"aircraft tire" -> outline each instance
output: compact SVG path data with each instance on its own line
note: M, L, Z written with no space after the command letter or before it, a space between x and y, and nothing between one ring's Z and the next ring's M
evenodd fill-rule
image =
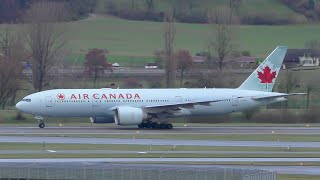
M159 129L166 129L166 124L160 124L159 127Z
M40 123L39 126L39 128L44 128L45 126L45 124L44 123Z
M152 124L148 122L149 123L145 123L144 126L146 128L152 128Z
M166 129L172 129L173 127L173 125L171 124L166 124Z
M144 124L143 125L142 123L138 125L139 130L140 129L143 129L145 127Z
M152 129L159 129L159 124L157 123L152 123L151 125Z

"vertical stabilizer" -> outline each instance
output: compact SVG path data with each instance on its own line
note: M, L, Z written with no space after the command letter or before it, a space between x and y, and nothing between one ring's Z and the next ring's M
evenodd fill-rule
M285 46L278 46L259 66L240 86L238 89L251 90L262 91L271 92L274 86L276 79L277 78L282 65L283 60L287 51L287 47Z

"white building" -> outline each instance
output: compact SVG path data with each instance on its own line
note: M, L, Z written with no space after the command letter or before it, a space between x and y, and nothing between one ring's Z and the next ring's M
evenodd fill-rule
M308 67L319 66L319 57L314 57L303 55L305 56L299 57L299 60L300 66Z

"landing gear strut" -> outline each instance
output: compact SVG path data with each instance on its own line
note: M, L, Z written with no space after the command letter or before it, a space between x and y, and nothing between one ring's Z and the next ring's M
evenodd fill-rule
M35 116L34 118L38 120L39 124L39 128L44 128L45 126L45 122L44 124L43 117L41 116Z
M154 123L150 122L145 122L147 123L142 123L137 126L141 129L145 128L160 129L172 129L173 127L174 126L170 123L161 123L161 124L153 122Z

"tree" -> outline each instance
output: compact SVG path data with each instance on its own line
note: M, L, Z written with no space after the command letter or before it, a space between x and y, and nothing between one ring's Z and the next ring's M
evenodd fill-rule
M58 22L63 20L66 16L67 12L64 3L41 1L37 1L39 2L34 3L28 11L25 18L26 24L26 30L25 34L26 40L26 44L30 53L32 61L33 81L33 85L36 91L42 91L43 87L49 83L51 79L47 77L48 73L52 68L55 64L55 57L64 46L66 42L65 34L66 30L61 28L62 25L58 26Z
M20 20L21 16L27 7L30 2L28 1L30 0L1 0L0 7L0 23L4 23L2 22L9 23L14 23Z
M279 86L280 91L281 91L288 94L292 92L296 86L298 86L299 81L300 81L298 77L291 71L287 71L289 70L286 71L282 71L283 75L282 77L283 77L281 82ZM287 100L285 103L285 106L287 109L288 105Z
M226 57L231 54L231 53L234 49L232 32L230 28L227 24L228 20L225 19L223 15L224 11L221 11L221 9L216 9L213 13L209 14L209 26L212 34L210 40L209 38L208 46L209 52L213 54L212 56L215 57L216 61L218 62L218 66L221 71L223 68L223 63Z
M147 12L149 13L154 11L154 0L144 0Z
M4 56L0 56L0 104L2 108L3 109L7 103L8 100L13 97L20 88L20 78L21 66L20 62L17 61L13 59L9 59L9 58Z
M78 19L79 17L87 15L88 13L92 13L96 4L96 0L65 0L67 1L70 8L72 12L75 15L74 19Z
M309 78L311 79L307 79L303 81L303 88L305 89L306 93L306 99L307 97L306 104L306 105L307 110L310 106L308 105L310 105L310 101L311 93L316 90L317 87L316 87L319 83L319 79L317 78Z
M213 70L211 71L206 71L204 72L202 71L194 75L194 77L198 81L192 82L190 83L188 87L197 88L205 88L203 87L210 88L234 88L238 86L244 79L240 76L234 72L230 71L225 71Z
M90 74L90 76L93 76L94 82L94 89L96 86L96 82L97 80L104 71L110 67L110 66L105 55L105 50L101 49L95 49L97 48L90 50L86 55L85 60L85 64L86 72Z
M239 15L239 9L242 3L242 0L229 0L229 7L231 11L230 12L230 17L228 18L232 18L232 16L237 15Z
M1 75L2 84L1 85L2 91L0 92L0 96L6 96L6 98L2 98L0 104L3 108L7 104L7 100L11 98L11 104L15 103L16 94L19 89L20 85L19 76L21 72L22 68L21 60L27 57L23 43L21 42L21 38L8 25L0 35L0 48L1 66L0 71L2 72Z
M187 50L179 50L176 55L177 65L177 70L181 71L180 72L180 87L182 87L183 77L184 77L184 73L191 68L192 64L192 57L189 51Z
M142 87L142 83L141 85L137 79L133 77L128 77L130 78L127 78L124 84L125 87L128 88L140 88Z
M165 59L166 79L166 84L167 88L171 88L175 86L175 78L176 62L174 56L173 50L173 46L174 44L176 31L174 22L173 15L172 11L168 11L165 13L164 22L164 51Z
M309 108L310 100L311 93L314 89L315 88L313 83L311 82L306 82L304 86L305 86L306 94L307 92L307 97L306 108L308 109Z
M309 40L311 41L307 41L305 44L305 47L310 49L319 50L320 50L320 40Z
M155 50L153 54L154 54L155 59L155 63L157 63L158 68L161 69L164 67L164 63L163 63L165 58L164 57L164 51L162 50Z

